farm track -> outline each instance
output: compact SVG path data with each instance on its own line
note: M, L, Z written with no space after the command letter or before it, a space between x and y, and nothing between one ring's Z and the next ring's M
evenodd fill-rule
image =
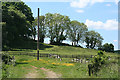
M31 69L32 71L25 75L25 78L38 78L40 77L37 77L41 75L38 75L37 70L33 69Z
M48 69L42 68L38 68L34 66L30 65L34 68L30 70L32 70L32 72L28 73L26 76L26 78L40 78L40 74L37 73L39 72L35 69L40 69L44 71L44 74L47 76L44 78L60 78L62 76L60 74L56 74L56 73Z

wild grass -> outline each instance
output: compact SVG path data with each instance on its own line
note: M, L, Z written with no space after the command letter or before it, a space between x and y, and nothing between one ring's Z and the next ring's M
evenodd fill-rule
M45 67L43 68L49 69L57 73L57 74L61 74L62 75L61 78L117 78L118 76L118 68L117 59L115 63L111 63L112 61L112 60L108 62L108 65L104 67L103 66L99 72L98 71L98 76L93 76L95 75L89 76L88 73L88 63L84 64L86 63L71 63L71 58L63 58L63 59L61 62L59 59L49 58L41 57L39 61L37 61L36 57L24 55L25 56L21 55L17 56L17 54L15 57L16 61L16 65L14 66L9 66L9 68L7 69L9 72L8 78L25 78L25 75L32 71L33 70L31 66L34 66L38 68L39 69L35 69L38 71L39 77L40 78L45 78L46 76L42 70L39 68L41 68ZM73 64L74 65L69 65L69 64Z
M48 53L55 54L68 55L96 55L98 51L98 50L83 48L78 47L66 46L60 46L52 45L44 44L45 46L49 46L51 47L47 47L43 49L43 47L41 50L41 46L39 52L41 53L45 53L50 54ZM37 50L27 49L22 49L20 52L19 50L13 51L7 51L10 53L37 53ZM120 56L120 54L107 52L104 52L105 55L110 56L117 56L115 57Z
M73 58L61 58L64 60L60 61L59 59L55 59L51 58L40 57L40 60L38 61L34 60L36 59L36 57L25 55L15 55L16 63L16 65L14 66L9 66L8 70L9 76L6 77L11 78L25 78L25 75L29 73L30 69L31 71L32 69L31 65L37 67L37 68L41 68L43 67L47 69L49 69L57 73L62 75L61 78L117 78L118 76L118 66L120 66L120 65L116 64L118 63L118 59L114 57L116 57L120 56L119 54L113 53L104 52L105 55L107 56L111 56L111 60L106 63L107 66L106 67L102 67L98 73L98 76L93 76L95 75L89 76L88 73L88 63L71 63L71 59ZM53 45L43 44L44 46L42 49L40 45L40 53L46 53L66 55L97 55L98 51L98 50L82 48L69 46L59 46ZM14 51L7 51L7 53L36 53L37 55L37 50L29 49L14 49ZM46 77L46 76L42 70L38 69L37 70L40 78L42 78ZM73 64L73 66L68 66L69 64ZM4 51L3 51L4 53L6 52Z

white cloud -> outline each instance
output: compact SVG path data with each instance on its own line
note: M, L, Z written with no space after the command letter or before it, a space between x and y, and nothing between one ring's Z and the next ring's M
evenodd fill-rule
M117 4L118 4L119 0L74 0L70 3L71 7L82 8L84 8L89 5L92 5L96 3L107 2L113 2Z
M119 0L115 0L115 3L118 4Z
M85 10L76 10L76 12L81 13L85 12L83 11Z
M117 42L117 40L112 40L115 42Z
M85 23L88 27L89 28L98 29L111 30L118 30L118 23L116 19L108 20L104 23L100 21L95 21L97 22L90 20L87 19Z
M80 0L78 1L73 1L70 3L71 7L75 7L82 8L86 7L90 1L91 0Z
M106 6L111 6L111 4L106 4Z
M92 5L98 2L104 2L104 0L89 0L91 1L90 4L92 4Z

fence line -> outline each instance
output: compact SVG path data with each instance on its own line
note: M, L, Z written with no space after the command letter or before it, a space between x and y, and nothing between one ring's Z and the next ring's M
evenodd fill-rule
M85 58L83 59L92 58L93 56L97 56L95 55L72 55L74 54L70 55L64 55L58 54L48 53L40 53L39 57L50 57L50 54L52 55L56 55L60 57L61 58L77 58L75 59ZM22 52L18 53L14 53L8 52L10 56L11 55L27 55L37 57L37 53L20 53ZM119 59L119 57L118 57L114 57L112 58ZM109 57L110 57L110 56L109 55Z
M92 56L90 55L62 55L58 54L45 53L40 53L39 57L50 57L50 54L53 55L57 55L62 58L90 58ZM37 55L37 53L9 53L9 55L27 55L36 57Z

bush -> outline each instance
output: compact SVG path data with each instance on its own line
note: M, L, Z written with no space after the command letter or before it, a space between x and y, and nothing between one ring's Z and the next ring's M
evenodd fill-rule
M8 70L9 66L13 64L14 66L15 64L15 60L12 59L15 59L10 56L8 55L10 54L4 53L2 55L2 78L7 78L8 74L9 76L9 71Z
M5 53L3 53L2 56L2 62L6 64L10 64L8 63L12 62L12 57Z
M92 64L90 64L88 65L89 71L89 75L91 75L91 73L97 76L97 72L99 71L103 64L105 64L105 63L108 58L107 55L106 57L102 51L99 51L97 55L98 56L94 56L91 61Z

